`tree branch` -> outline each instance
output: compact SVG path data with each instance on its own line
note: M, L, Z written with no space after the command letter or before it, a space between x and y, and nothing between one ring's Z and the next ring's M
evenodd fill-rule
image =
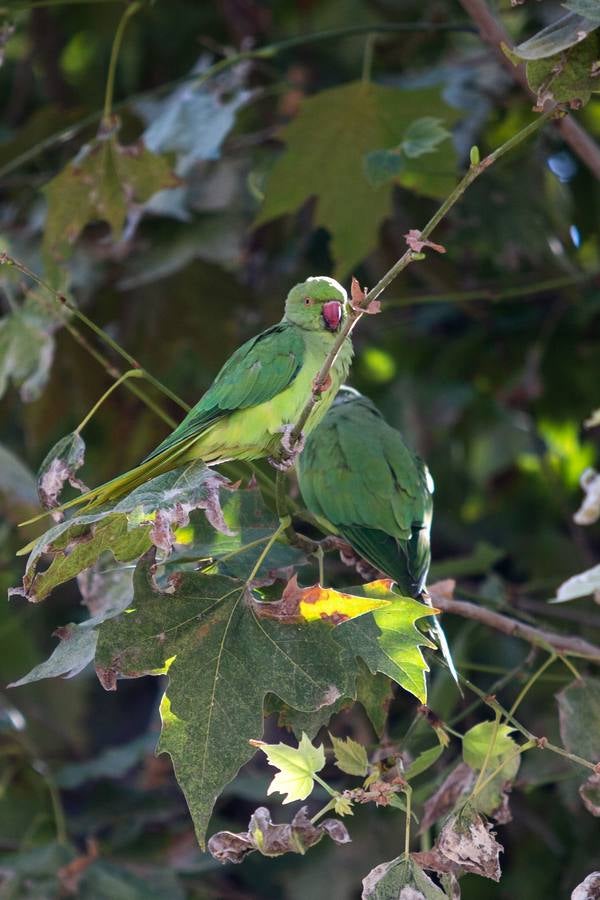
M434 606L441 611L476 621L508 636L520 638L532 644L546 648L551 648L559 653L581 657L600 663L600 648L579 637L559 634L531 626L489 609L472 603L453 599L454 581L449 579L434 584L428 589Z
M460 0L461 4L478 28L482 41L490 46L499 60L515 81L520 84L529 95L533 96L528 83L524 64L515 65L506 57L501 48L502 43L510 46L512 42L506 30L489 9L485 0ZM580 124L570 116L557 121L557 127L565 142L600 181L600 148Z

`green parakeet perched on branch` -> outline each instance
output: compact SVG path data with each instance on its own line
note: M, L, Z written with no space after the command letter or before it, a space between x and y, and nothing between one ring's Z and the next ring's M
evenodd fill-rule
M301 493L309 511L327 522L370 564L395 581L402 595L422 600L431 559L430 532L433 509L433 481L425 463L407 448L400 433L388 424L372 402L353 388L343 385L323 421L307 438L305 447L298 461L298 477ZM441 625L432 616L432 625L441 649L456 680L455 671Z
M333 346L348 313L348 299L345 289L334 279L324 276L309 278L289 291L282 321L243 344L226 362L211 386L178 426L142 463L131 470L63 505L62 509L81 504L89 508L117 499L151 478L196 459L212 465L232 460L251 460L268 456L275 465L281 464L281 448L288 451L287 465L296 458L289 445L289 435L311 393L313 382ZM353 351L349 337L342 346L330 371L330 380L306 422L304 433L310 432L325 414L349 370ZM301 449L301 441L294 450Z

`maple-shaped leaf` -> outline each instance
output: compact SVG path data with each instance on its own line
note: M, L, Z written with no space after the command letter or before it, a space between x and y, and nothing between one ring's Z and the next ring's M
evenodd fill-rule
M152 560L145 558L138 564L134 579L134 601L129 611L101 626L96 661L105 683L113 684L118 672L128 677L168 670L169 684L161 706L162 732L158 749L170 753L178 781L184 791L201 845L215 800L224 787L253 753L249 741L262 731L264 697L271 692L296 709L308 710L331 704L336 697L353 695L355 671L352 655L335 640L336 629L323 622L289 625L258 617L245 582L230 577L187 572L179 574L167 593L158 592L152 578Z
M363 777L367 776L368 766L368 760L365 747L351 738L340 739L331 734L329 734L334 752L336 766L342 771L348 774Z
M44 257L49 265L67 257L83 228L90 222L99 220L109 223L115 239L120 236L128 211L133 203L143 203L159 190L177 186L180 182L173 174L168 160L149 151L142 142L129 146L120 146L113 133L109 136L100 136L82 148L77 157L43 188L49 206L43 244Z
M413 599L399 596L391 590L393 582L388 579L382 579L348 590L353 594L378 599L390 600L390 605L371 613L342 623L336 628L336 639L362 658L372 673L380 672L388 676L424 703L427 695L425 676L428 668L421 651L421 645L435 650L435 645L419 631L415 624L419 619L432 615L432 609Z
M304 732L297 748L283 743L275 744L269 744L262 741L251 740L251 745L263 751L267 757L269 764L279 770L273 779L267 791L268 796L275 792L286 795L282 802L283 804L306 799L312 791L314 786L314 775L320 771L325 765L325 752L323 746L315 747Z
M332 235L331 248L337 274L342 277L376 247L380 225L391 214L394 184L390 181L374 187L369 181L365 169L365 158L370 152L398 146L410 124L426 114L451 124L460 114L444 104L435 88L404 90L360 81L323 91L303 101L299 114L280 134L287 147L275 164L267 183L264 202L256 221L256 225L294 211L312 197L317 197L313 226L326 228ZM396 184L431 197L445 196L455 184L455 153L449 141L427 154L416 158L405 158L405 164L397 174Z

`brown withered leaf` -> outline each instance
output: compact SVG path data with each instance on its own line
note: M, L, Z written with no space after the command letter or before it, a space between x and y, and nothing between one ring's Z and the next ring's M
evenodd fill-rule
M444 825L434 848L441 858L440 863L444 865L443 871L453 871L447 867L448 861L463 870L489 878L499 882L501 875L499 855L503 848L495 839L495 834L488 823L467 804L460 813L451 815Z
M432 825L450 812L455 806L459 798L472 789L475 782L475 773L466 763L461 762L452 770L434 794L426 801L420 827L420 833L427 831Z
M600 773L593 773L579 788L579 794L586 809L595 817L600 817Z
M85 444L79 433L73 432L60 439L46 456L39 469L37 485L40 502L45 509L51 509L59 504L61 491L67 481L73 487L84 493L88 488L74 473L83 465L85 453Z
M256 851L267 857L277 857L289 852L303 854L326 834L338 845L349 843L351 839L343 823L334 819L328 819L317 825L313 825L308 817L307 808L303 806L289 824L273 824L268 808L260 807L251 816L248 832L236 833L226 831L218 832L209 839L207 847L213 857L223 863L229 862L240 863L250 853Z
M92 838L88 838L86 846L86 852L59 869L57 875L59 881L63 892L68 895L75 896L78 894L80 880L89 866L97 860L99 855L99 848L96 840Z

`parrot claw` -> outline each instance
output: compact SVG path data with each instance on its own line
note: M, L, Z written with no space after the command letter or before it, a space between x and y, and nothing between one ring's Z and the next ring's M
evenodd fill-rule
M292 447L291 440L291 436L294 429L294 425L285 425L278 430L282 433L281 442L281 453L277 456L273 456L268 458L269 463L277 469L281 471L287 471L294 466L299 455L305 447L305 436L302 431Z

